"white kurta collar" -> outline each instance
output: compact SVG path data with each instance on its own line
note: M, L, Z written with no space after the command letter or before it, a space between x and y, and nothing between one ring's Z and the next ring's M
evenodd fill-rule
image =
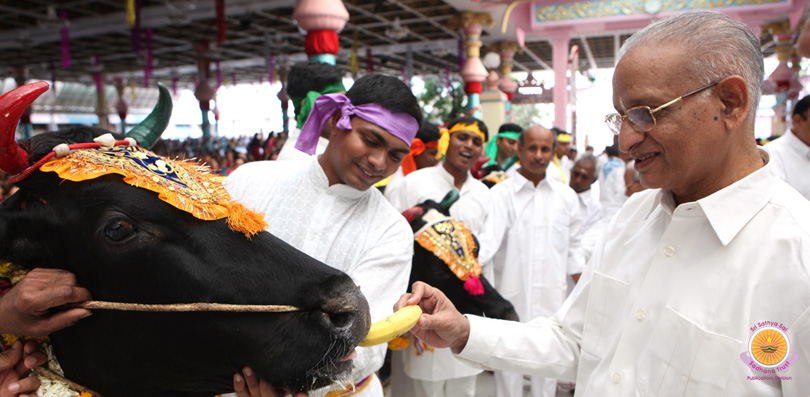
M513 184L514 191L517 192L525 188L532 190L537 190L543 188L551 188L549 181L548 175L535 186L533 182L529 180L518 171L512 178L515 178L515 182Z
M649 211L647 217L658 207L670 214L674 213L677 209L691 210L697 207L701 209L722 244L727 245L758 212L768 203L775 193L776 187L775 180L771 174L771 166L768 152L760 147L760 155L765 162L765 166L730 185L694 203L686 203L676 207L672 192L668 190L660 190L657 194Z
M352 187L342 183L329 186L329 181L323 169L318 161L318 157L313 155L306 173L315 186L324 190L328 194L349 199L359 199L369 192L367 191L361 191Z
M444 181L455 188L455 177L447 171L447 170L444 166L444 162L435 166L442 170L438 173ZM469 187L470 182L474 179L471 173L467 170L467 176L463 185L461 189L455 189L459 190L459 194L463 194Z

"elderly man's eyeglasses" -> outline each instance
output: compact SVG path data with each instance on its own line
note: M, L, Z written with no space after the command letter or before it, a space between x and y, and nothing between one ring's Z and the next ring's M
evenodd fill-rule
M655 113L676 103L690 96L717 85L720 82L715 82L679 97L660 106L654 109L648 106L638 106L627 110L625 116L618 113L608 114L605 118L606 123L610 129L615 135L619 135L623 121L627 119L635 130L641 132L647 132L653 129L656 125Z

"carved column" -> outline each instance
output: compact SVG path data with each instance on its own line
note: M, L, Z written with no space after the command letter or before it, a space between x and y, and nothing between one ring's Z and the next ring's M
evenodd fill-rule
M506 120L510 122L513 121L511 113L511 107L514 93L517 88L517 84L511 77L512 70L514 65L514 55L520 48L517 42L501 42L499 47L501 59L500 72L502 76L498 88L507 95L506 110Z
M338 0L301 0L293 13L293 18L297 21L298 25L307 32L305 43L305 51L311 60L335 65L339 47L338 33L342 30L349 18L349 14L342 1Z
M485 24L488 27L492 25L493 21L489 13L480 13L464 12L454 16L449 22L450 29L461 29L465 36L465 40L464 45L467 59L460 72L461 77L465 83L465 92L468 96L468 102L467 107L474 117L481 119L480 104L480 95L482 91L482 84L487 76L487 71L480 58L480 48L482 44L480 36Z

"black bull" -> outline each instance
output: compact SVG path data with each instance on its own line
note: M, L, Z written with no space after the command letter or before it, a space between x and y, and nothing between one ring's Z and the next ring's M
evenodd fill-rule
M349 375L350 361L341 361L367 333L369 325L368 303L348 276L307 256L265 231L250 239L229 229L225 220L203 221L158 199L156 193L125 184L118 174L78 183L61 180L55 173L38 171L18 183L20 190L0 206L0 259L27 267L63 268L75 274L79 284L89 290L95 300L156 304L202 302L294 305L302 310L290 313L150 313L95 310L94 315L51 335L53 348L68 378L107 396L143 395L210 396L231 391L233 375L248 365L263 379L295 391L317 388ZM1 132L3 169L13 175L39 159L60 143L89 142L108 131L85 127L38 135L21 145L28 158L18 165L8 161L14 130ZM14 114L17 110L6 104L0 112Z
M518 316L513 306L509 301L502 297L483 275L479 276L483 289L483 293L475 295L468 292L464 287L464 282L459 279L442 260L419 244L415 242L413 259L409 285L413 285L414 281L423 281L441 290L461 313L470 314L493 318L518 321ZM451 191L440 203L429 200L403 213L415 232L427 224L425 217L430 211L434 211L444 217L449 217L449 207L459 198L455 191ZM477 255L477 246L474 254Z

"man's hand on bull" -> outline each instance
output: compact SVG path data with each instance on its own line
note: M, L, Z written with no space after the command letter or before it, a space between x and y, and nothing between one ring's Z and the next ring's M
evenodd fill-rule
M30 392L32 397L41 384L37 376L29 376L32 369L46 363L46 356L39 351L39 346L36 342L30 341L24 345L18 340L7 351L0 353L0 397L23 396Z
M79 320L92 314L89 310L76 308L58 311L49 310L70 303L83 302L92 299L89 291L78 286L74 274L63 270L36 268L29 273L4 295L0 297L0 333L5 333L35 337L42 337L73 324Z
M249 367L245 367L241 374L234 374L234 390L239 397L285 397L293 393L275 387L263 380L258 378L255 374ZM295 397L306 397L307 393L297 393Z
M404 294L395 305L394 312L408 305L418 304L422 309L423 313L417 324L411 331L419 338L430 346L442 348L451 347L456 352L460 351L465 347L469 337L470 327L468 319L458 311L448 298L439 290L423 282L415 282L412 287L412 292Z

